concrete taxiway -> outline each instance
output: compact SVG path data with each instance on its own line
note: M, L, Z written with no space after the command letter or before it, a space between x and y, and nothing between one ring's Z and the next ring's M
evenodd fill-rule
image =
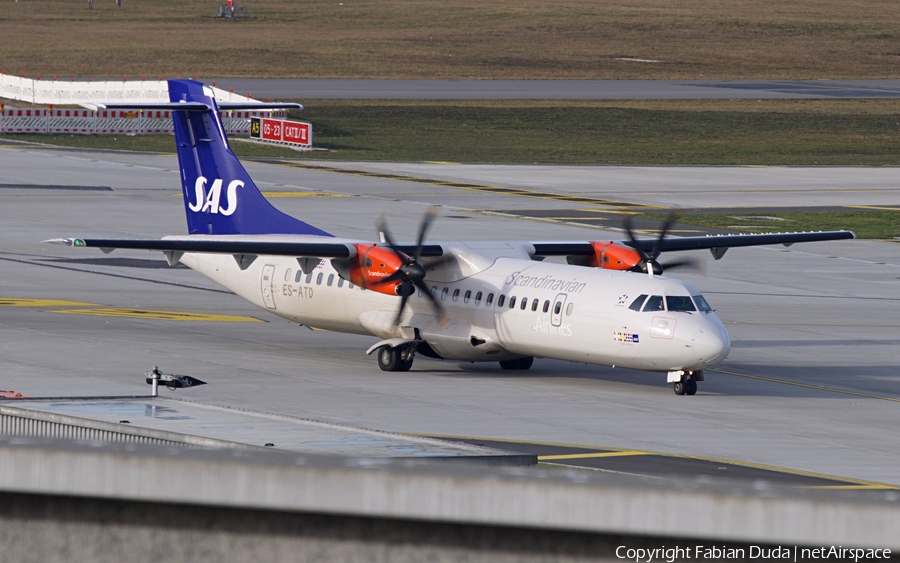
M452 437L472 443L522 442L573 445L586 453L632 452L630 465L596 467L608 471L664 474L641 466L648 453L723 462L706 471L747 480L746 468L784 467L793 474L825 479L813 486L867 488L900 485L900 455L896 443L900 411L900 371L895 360L900 331L900 247L890 242L860 241L732 250L720 262L707 258L707 273L679 275L701 289L728 327L735 347L727 361L708 373L696 397L677 397L660 374L539 360L529 372L504 372L497 366L418 360L410 373L383 373L364 351L375 339L307 330L260 311L187 269L167 267L162 256L143 252L100 253L41 244L42 240L64 236L156 237L185 231L175 157L6 147L0 150L0 211L0 359L0 387L32 396L146 394L143 373L153 366L209 382L205 386L161 393L186 400L392 432ZM622 234L564 221L525 219L501 212L534 209L589 209L601 213L621 212L626 206L795 207L807 205L895 205L900 201L894 168L566 167L349 163L308 166L247 162L249 172L280 208L338 235L373 239L375 218L384 213L398 238L411 239L428 204L445 205L430 239L600 240ZM453 185L515 187L511 192Z

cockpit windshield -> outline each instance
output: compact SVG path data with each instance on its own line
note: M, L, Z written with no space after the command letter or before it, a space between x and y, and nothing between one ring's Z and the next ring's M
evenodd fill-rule
M640 295L630 304L629 309L634 311L653 312L665 311L676 312L693 312L697 311L706 312L713 310L702 295L685 296L667 296L663 297L658 295L650 296L643 294Z
M668 311L695 311L697 310L694 305L689 296L666 296L666 303Z
M702 312L707 312L712 310L708 303L702 295L693 295L693 299L696 304L698 310Z
M663 297L655 295L649 297L646 301L643 311L646 312L664 311L665 309Z

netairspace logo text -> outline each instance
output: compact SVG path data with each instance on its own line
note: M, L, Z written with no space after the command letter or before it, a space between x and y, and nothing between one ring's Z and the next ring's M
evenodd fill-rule
M684 559L748 559L794 561L804 560L835 560L859 562L868 560L889 559L891 555L891 549L845 548L841 546L834 546L813 548L807 547L785 547L781 546L771 547L752 546L735 548L722 546L695 545L686 547L632 548L625 546L618 546L615 553L617 558L642 563L671 563Z

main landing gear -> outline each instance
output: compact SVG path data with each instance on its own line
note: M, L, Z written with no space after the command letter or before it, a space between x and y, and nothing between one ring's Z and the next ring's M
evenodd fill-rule
M505 370L527 370L531 368L533 364L534 358L532 357L525 357L514 360L499 361L501 368Z
M680 380L674 382L673 388L676 395L695 395L698 389L697 382L699 381L703 381L703 373L699 370L695 372L684 372Z
M394 347L386 346L381 347L377 352L377 359L379 367L383 371L403 372L409 371L413 363L415 351L415 343Z

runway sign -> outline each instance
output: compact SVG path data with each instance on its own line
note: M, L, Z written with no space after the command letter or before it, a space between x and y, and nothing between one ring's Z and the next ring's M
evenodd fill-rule
M312 147L313 138L312 123L264 118L251 118L250 137L276 143L300 146Z

